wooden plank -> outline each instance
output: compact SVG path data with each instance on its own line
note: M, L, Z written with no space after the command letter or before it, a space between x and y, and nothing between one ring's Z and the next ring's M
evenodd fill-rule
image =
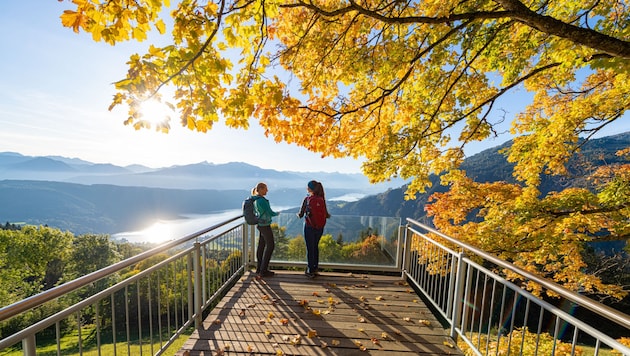
M366 275L335 273L324 273L314 279L307 279L302 273L281 271L271 278L259 280L251 273L247 273L227 294L204 321L202 329L195 331L176 355L255 354L290 355L359 355L367 353L373 355L411 354L420 355L461 355L438 321L415 293L397 276Z

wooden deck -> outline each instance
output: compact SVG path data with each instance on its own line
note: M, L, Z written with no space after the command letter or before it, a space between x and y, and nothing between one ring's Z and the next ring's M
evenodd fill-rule
M277 271L275 276L258 281L250 271L236 284L204 321L202 330L195 331L178 352L178 356L238 354L307 355L440 355L463 355L430 311L408 285L398 277L341 273L323 273L315 279L307 279L302 272Z
M408 285L398 277L341 273L324 273L312 280L297 272L277 271L275 276L258 281L250 271L236 284L204 321L202 330L195 331L178 352L177 356L247 354L296 355L463 355L430 311Z

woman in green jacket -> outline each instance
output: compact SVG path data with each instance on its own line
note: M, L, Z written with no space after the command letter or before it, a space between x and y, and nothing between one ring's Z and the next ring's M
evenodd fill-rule
M269 201L265 197L268 191L267 185L261 182L256 185L252 192L252 195L258 196L254 204L255 210L258 217L258 221L257 228L259 232L259 237L257 251L257 266L256 273L261 277L269 277L274 275L275 273L269 270L269 264L275 245L273 233L271 227L272 217L279 214L271 209Z

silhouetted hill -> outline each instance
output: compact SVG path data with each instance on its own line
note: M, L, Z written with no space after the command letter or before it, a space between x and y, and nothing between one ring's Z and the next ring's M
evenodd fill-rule
M433 184L426 193L417 195L415 200L405 201L403 197L406 186L388 190L379 194L366 197L354 202L329 205L332 214L347 215L369 215L401 217L403 220L409 217L423 221L426 214L424 210L429 198L433 193L446 191L448 187L440 186L438 176L432 176L431 180ZM630 132L588 141L581 149L579 153L569 163L570 177L544 176L540 187L543 194L553 191L559 191L571 186L589 187L587 181L583 179L586 172L602 165L619 163L623 162L623 158L616 156L617 151L630 146ZM513 165L507 161L505 156L499 153L503 149L510 146L513 142L509 141L504 144L484 151L465 159L461 167L467 172L468 176L479 182L489 182L502 181L514 183L515 179L512 175Z

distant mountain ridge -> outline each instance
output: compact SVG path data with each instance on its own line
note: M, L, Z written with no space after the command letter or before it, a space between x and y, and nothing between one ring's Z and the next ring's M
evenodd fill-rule
M318 172L291 172L260 168L246 163L234 162L219 164L204 162L155 169L138 165L122 167L109 164L97 164L74 158L67 158L56 156L36 157L26 156L13 152L0 152L0 179L23 180L54 181L83 184L110 184L124 186L136 186L175 189L242 189L252 187L261 180L269 183L271 189L303 188L310 179L323 180L328 188L345 189L353 192L368 193L375 193L404 184L402 179L375 185L370 184L367 178L361 174L353 174Z

